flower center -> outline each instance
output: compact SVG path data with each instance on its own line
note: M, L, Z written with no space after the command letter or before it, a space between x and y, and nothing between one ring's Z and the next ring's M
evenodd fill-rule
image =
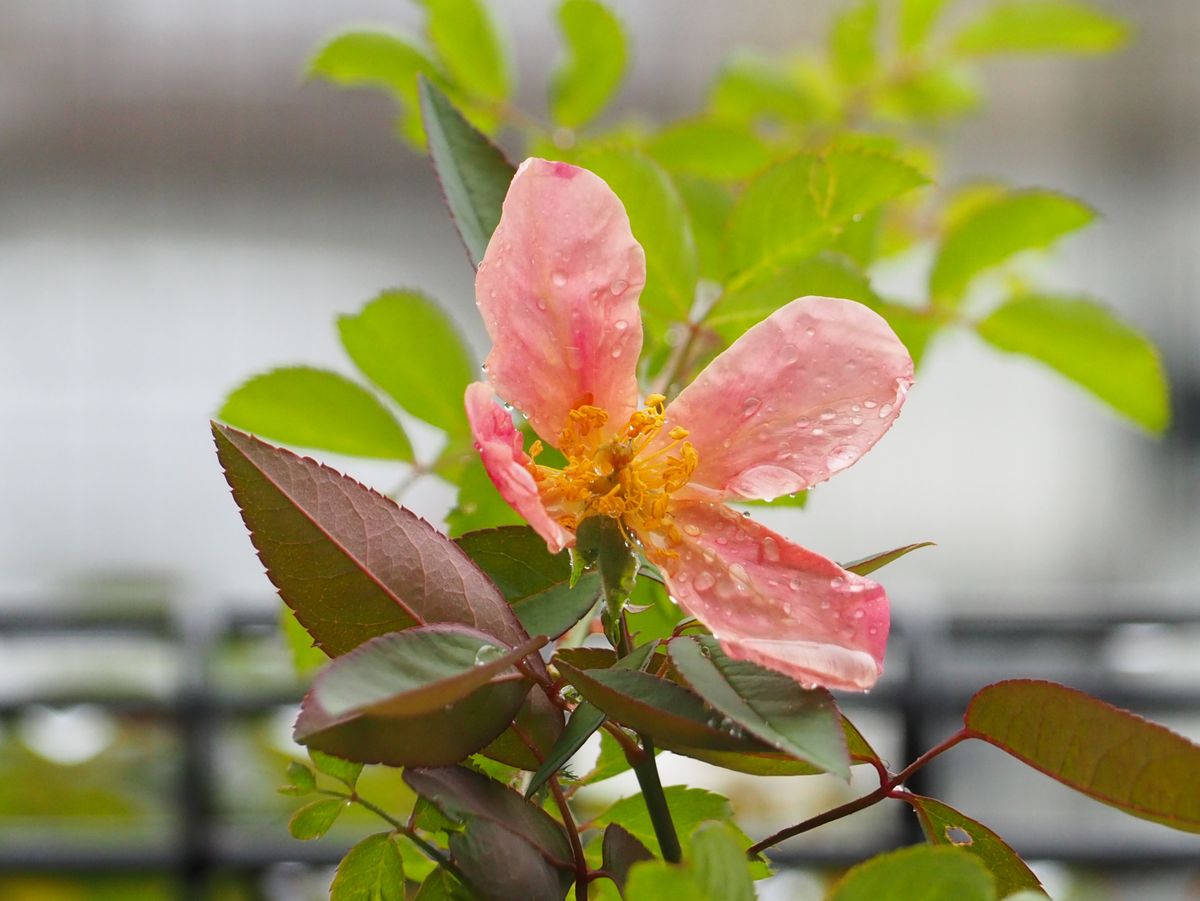
M679 538L669 512L669 496L688 483L698 463L698 453L686 439L689 432L677 426L668 433L669 443L655 442L665 426L664 396L652 395L646 399L646 407L633 413L625 427L606 442L603 438L608 412L586 404L572 410L557 443L567 462L562 470L534 463L529 464L544 502L563 526L574 531L587 516L602 515L617 519L625 529L636 534L663 533L670 539ZM540 441L534 442L528 454L535 459L544 450Z

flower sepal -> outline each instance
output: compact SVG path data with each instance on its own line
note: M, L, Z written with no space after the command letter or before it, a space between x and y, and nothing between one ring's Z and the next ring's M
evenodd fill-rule
M606 632L611 639L615 639L621 614L635 587L640 565L639 558L617 519L597 514L584 519L579 525L572 554L573 572L582 572L593 568L599 571L604 602L603 619ZM613 640L614 647L619 643Z

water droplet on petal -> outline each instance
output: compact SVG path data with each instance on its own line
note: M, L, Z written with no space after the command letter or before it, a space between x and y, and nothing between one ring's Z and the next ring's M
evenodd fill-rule
M860 608L855 610L852 614L852 618L856 620L860 620L864 618L866 612Z
M611 295L618 296L624 293L628 287L628 282L622 279L617 279L612 282L609 288Z
M800 579L796 578L792 578L789 582L789 588L793 591L799 591L801 587Z
M773 537L767 536L762 541L761 545L763 558L768 561L777 563L780 559L780 550L778 542Z
M552 273L551 278L553 284L557 287L565 287L567 280L565 273L556 270Z
M611 354L612 358L616 359L620 357L623 351L620 346L617 346L612 349Z
M860 416L856 416L851 419L852 425L856 426L860 426L863 424L863 420Z
M712 574L704 570L696 576L694 584L697 591L706 591L712 588L715 583L715 580Z
M683 525L682 530L687 534L694 537L700 535L701 531L699 527L692 523L687 523Z
M749 577L747 572L743 565L739 563L734 563L729 568L730 575L743 582L749 582Z
M892 404L884 404L879 408L879 412L878 414L880 419L887 418L891 414L894 408Z
M788 343L781 348L780 354L782 361L786 364L791 364L796 362L799 358L799 350L795 345Z
M826 466L831 474L846 468L852 464L858 457L858 449L851 445L840 445L831 449L826 458Z
M755 414L761 406L761 400L754 396L749 396L743 401L742 410L743 417L749 417Z
M824 430L818 427L811 430L811 434L816 437L820 437L820 436L824 435Z
M830 582L830 588L836 590L841 589L846 583L845 579L838 577L834 577Z
M820 414L820 419L825 422L829 422L836 418L836 413L832 410L826 410Z
M537 310L541 311L545 311L547 308L545 301L540 298L536 301Z
M805 334L809 337L814 337L816 333L815 328L810 327L806 330Z
M622 319L614 321L614 328L618 331L625 331L628 327L628 322Z
M864 402L865 409L875 409L878 405L875 401L868 400Z

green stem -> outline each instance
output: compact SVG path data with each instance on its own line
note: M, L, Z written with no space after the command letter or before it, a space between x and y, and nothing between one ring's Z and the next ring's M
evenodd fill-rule
M428 842L417 833L415 829L392 816L379 806L361 797L355 792L348 794L342 792L327 790L319 790L320 794L344 799L358 805L375 814L390 824L396 832L403 834L411 841L429 858L452 873L466 885L465 877L440 849Z

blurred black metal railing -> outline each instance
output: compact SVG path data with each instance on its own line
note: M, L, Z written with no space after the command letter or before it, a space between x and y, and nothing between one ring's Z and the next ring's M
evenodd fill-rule
M167 697L123 697L106 690L29 691L0 698L0 723L10 722L31 706L95 705L115 715L154 721L176 736L179 753L170 839L138 846L92 844L72 840L0 845L0 872L153 872L175 874L183 887L200 887L215 872L256 873L286 861L322 867L336 863L346 847L334 840L303 844L289 840L283 830L230 837L217 817L217 774L214 768L215 740L223 725L268 713L299 701L298 687L231 692L214 684L213 659L220 646L246 634L265 635L277 626L269 615L235 615L218 622L176 619L164 613L147 616L77 616L48 613L0 613L0 641L90 636L94 639L144 637L167 643L179 660L178 688ZM1200 679L1181 677L1173 655L1186 663L1200 646L1200 613L1192 615L929 620L897 623L890 655L890 673L874 693L844 700L847 709L885 715L895 723L897 758L907 762L952 731L972 693L986 683L1008 677L1050 678L1070 684L1106 701L1152 716L1175 715L1200 719ZM1080 840L1067 831L1055 840L1035 839L1012 842L1026 858L1113 872L1175 867L1200 874L1200 841ZM781 866L834 867L850 864L887 848L922 840L914 817L904 815L888 835L834 843L791 842L774 856ZM944 796L937 766L917 774L907 787L915 792Z

